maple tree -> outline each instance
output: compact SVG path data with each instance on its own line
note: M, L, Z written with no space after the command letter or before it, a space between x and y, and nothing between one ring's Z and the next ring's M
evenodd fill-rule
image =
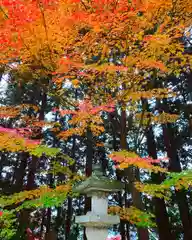
M69 124L75 125L78 127L64 131L59 134L59 137L64 138L66 138L74 134L81 135L85 133L89 129L95 136L99 135L104 131L104 127L102 125L102 119L99 115L101 111L109 112L114 111L114 105L112 104L102 105L94 107L92 105L90 101L88 100L83 101L85 102L79 103L78 110L79 111L67 110L60 110L60 114L62 115L71 114L72 118L69 122Z
M148 129L161 124L166 140L166 131L170 125L179 120L179 115L160 106L163 100L178 98L179 92L174 91L173 84L167 84L167 77L175 74L178 78L190 70L192 61L191 54L186 53L184 44L181 39L187 27L191 26L192 12L192 5L190 0L167 1L141 0L126 1L102 0L85 1L69 0L24 0L17 1L1 0L0 15L0 43L1 65L5 66L7 74L12 74L16 70L17 74L14 80L19 87L32 83L39 84L41 91L41 110L36 105L32 106L35 117L21 112L30 106L23 105L0 107L0 117L5 122L7 118L13 121L18 118L24 122L25 127L12 129L1 126L0 131L0 151L18 153L23 152L33 154L33 162L37 162L34 157L40 157L45 154L48 158L56 157L61 150L55 146L58 141L67 145L71 138L85 139L93 144L87 144L87 167L90 174L92 165L91 152L93 147L101 150L105 145L101 140L104 134L111 131L107 118L111 120L111 124L119 124L117 119L120 114L120 128L113 128L113 139L120 133L120 146L115 149L109 149L111 159L120 164L119 167L125 171L131 184L131 193L133 201L133 206L129 208L118 208L114 210L120 214L122 219L127 220L138 228L138 235L140 239L148 238L148 232L142 228L154 226L142 205L142 199L137 190L147 193L154 197L161 198L165 196L165 192L171 194L170 188L174 186L178 190L184 188L188 189L191 183L190 173L169 173L167 169L161 166L161 161L152 156L146 158L137 152ZM50 207L61 205L70 194L70 186L80 177L72 175L68 168L69 162L66 169L56 162L49 176L50 180L48 188L32 189L15 193L9 197L1 196L2 207L24 202L16 211L26 208L47 208L49 213ZM168 179L159 184L144 184L139 181L137 171L141 173L143 169L156 174L168 174ZM51 126L50 131L56 140L52 140L53 149L40 143L40 138L33 139L34 126L38 126L43 133L43 127ZM56 108L52 112L57 116L55 122L49 123L44 122L45 108L48 96L55 101ZM53 189L53 178L54 172L59 180L60 171L65 172L64 185L60 185ZM158 106L155 112L143 107L145 102L154 101ZM128 145L133 146L133 151L128 151L127 144L128 131L137 138L133 141ZM71 85L73 90L68 90L66 86L67 81ZM34 177L34 168L31 164L31 173ZM171 143L165 144L168 152ZM122 176L117 172L117 177L122 181ZM65 126L61 125L62 118L65 122ZM122 239L126 238L122 230ZM121 226L125 229L122 221Z

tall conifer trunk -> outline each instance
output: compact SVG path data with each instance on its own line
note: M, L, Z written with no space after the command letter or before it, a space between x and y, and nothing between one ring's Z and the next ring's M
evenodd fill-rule
M177 151L175 139L174 131L173 130L170 123L168 123L162 125L164 142L169 160L169 171L176 172L180 172L182 171L180 162ZM183 227L184 235L184 240L188 240L192 239L192 230L191 232L192 226L192 222L191 217L189 211L188 200L187 200L185 192L181 190L177 191L175 191L177 204L178 204L180 214ZM166 99L163 103L162 105L162 109L166 112L168 112L168 108Z
M171 134L170 124L167 124L167 126L164 125L163 128L163 136L167 152L167 154L169 158L169 171L176 172L181 172L181 167L179 159L177 152L177 149L175 149L176 144L174 144L174 136L172 132ZM191 221L191 217L189 211L188 200L187 200L185 192L184 192L181 190L177 191L175 191L177 204L178 204L180 214L183 227L184 235L184 240L188 240L192 239L192 233L191 229L192 229Z
M72 202L72 198L69 196L67 199L67 213L66 224L65 239L68 240L70 239L71 223L73 211ZM71 156L74 160L75 159L76 143L76 136L73 136L73 140L72 151L71 149L72 153ZM75 162L71 167L70 165L70 169L72 172L73 174L75 171Z
M154 197L152 203L153 201L155 211L156 221L157 226L159 235L159 240L175 239L172 233L171 232L171 228L170 226L168 214L166 209L166 205L164 200L156 197ZM154 158L152 159L157 159L157 149L153 131L151 124L147 129L146 133L147 143L147 151L150 157ZM158 184L160 184L164 178L160 173L154 174L156 173L152 173L151 175L153 183ZM147 100L143 100L142 102L143 108L149 110L149 108Z
M20 163L18 169L16 170L15 179L14 191L17 192L19 192L23 190L24 186L24 179L26 171L27 163L27 162L29 155L28 153L23 152L21 153L20 154ZM24 237L25 235L25 231L26 229L29 225L29 210L26 209L21 211L19 216L18 219L19 224L18 229L16 235L16 237Z
M153 200L155 211L156 221L158 229L159 236L159 240L175 239L171 232L171 231L168 214L167 213L165 202L164 200L156 197L154 197ZM147 140L147 147L149 156L153 158L153 159L157 159L157 156L156 145L152 128L150 126L146 134ZM153 172L151 178L152 176L153 183L157 183L155 184L161 183L162 179L162 176L159 174L154 174Z
M133 205L137 208L141 210L145 209L144 208L142 201L141 195L139 191L135 188L134 183L135 181L139 181L139 169L134 169L131 167L128 168L124 170L127 174L130 185L130 190L132 195ZM121 126L120 145L121 149L125 149L126 150L128 149L127 145L127 141L126 139L127 135L126 118L126 111L123 109L122 108L121 115ZM138 239L141 240L148 240L149 238L148 230L144 228L139 228L137 229L138 235Z
M23 181L25 176L27 164L27 161L29 157L29 154L24 152L23 152L19 154L20 156L20 163L18 169L16 170L15 179L15 191L18 192L22 191L23 187Z
M118 125L116 120L117 114L117 113L115 110L115 113L110 113L109 115L109 119L111 123L112 129L113 143L112 141L113 145L112 147L114 151L118 151L119 149L117 138L117 134L120 129L121 128L119 124ZM128 225L126 230L125 227L125 223L124 221L120 219L120 220L119 230L121 235L122 240L125 240L126 238L126 235L129 236L129 229ZM120 181L122 180L122 175L120 170L118 169L116 169L116 172L117 180ZM122 196L120 192L118 194L118 202L120 207L124 207L123 206ZM127 229L127 234L126 232ZM127 239L128 240L129 240L129 238Z
M35 175L38 161L38 157L34 156L32 156L31 165L30 163L28 176L27 183L27 190L31 190L35 188L36 187L35 184ZM42 94L42 102L39 113L39 121L43 121L45 117L45 109L47 105L47 94L48 93L44 92Z
M38 157L34 156L32 156L31 161L29 167L29 172L27 178L27 182L26 189L28 190L32 190L36 188L35 178L35 174L37 169L38 159ZM47 105L47 93L45 92L42 93L42 99L41 97L42 103L40 108L39 117L39 121L43 121L45 116L45 109ZM27 223L27 228L29 225L29 221L30 211L32 210L28 209L23 211L22 223L23 222ZM51 216L48 216L51 214L47 213L48 218L47 219Z
M87 133L87 143L86 160L86 164L85 169L86 177L87 177L91 176L92 172L93 153L92 135L92 133L91 132L88 128ZM91 198L86 196L85 199L85 208L84 210L85 214L89 211L91 211ZM84 230L84 240L87 240L86 235Z

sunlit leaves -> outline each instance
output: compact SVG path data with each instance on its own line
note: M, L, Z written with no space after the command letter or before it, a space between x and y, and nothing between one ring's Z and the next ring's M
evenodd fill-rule
M14 203L16 204L23 203L23 205L19 206L17 209L18 212L20 209L29 207L30 208L31 206L35 207L39 207L40 205L40 203L42 207L44 203L44 199L46 202L47 197L53 198L59 196L63 194L64 198L65 198L71 188L70 184L67 184L58 186L54 189L50 188L47 186L42 186L39 188L34 190L28 191L23 191L19 193L17 193L11 196L5 197L7 196L2 196L0 199L1 206L3 207L11 205ZM35 201L30 201L30 200L34 200ZM36 206L34 205L37 204Z
M139 91L125 90L119 91L119 98L122 95L125 101L137 101L143 99L150 99L152 98L161 99L169 97L176 95L168 89L163 88L159 88L157 89L153 89L150 91Z
M0 198L0 202L2 207L8 206L14 203L17 204L22 202L27 199L29 200L33 199L38 198L43 194L51 190L50 188L46 186L43 186L38 189L37 189L30 191L23 191L19 193L14 194L10 197L6 197L6 196Z
M14 223L15 224L17 220L15 216L14 211L10 210L9 211L7 210L3 210L3 214L0 217L0 238L5 239L10 239L14 236L16 232L16 228L14 227Z
M74 88L87 87L93 101L84 101L70 108L58 111L61 117L67 118L69 128L63 131L62 126L53 127L52 132L64 140L73 135L83 136L90 130L95 137L101 135L105 130L101 116L101 112L110 112L114 111L114 105L110 103L105 105L100 102L108 100L110 93L115 99L117 105L124 103L126 109L133 104L137 103L142 99L161 99L174 96L169 90L162 88L148 89L154 74L157 80L169 74L175 73L179 74L190 61L191 57L183 53L184 47L181 43L180 38L190 19L190 0L183 1L161 0L130 1L124 0L117 1L113 0L95 0L91 1L63 0L54 1L48 0L36 1L32 0L20 1L2 0L2 6L0 18L1 29L0 38L1 62L19 61L21 67L15 67L22 73L30 72L30 77L40 82L43 76L52 73L56 73L53 83L54 87L62 88L64 82L68 79ZM49 157L55 157L59 153L59 149L39 145L39 143L24 136L25 130L0 130L0 150L11 152L27 152L38 157L44 154ZM70 188L65 186L59 188L39 190L21 193L14 195L9 199L5 199L3 204L24 203L21 208L58 206L65 200ZM132 152L115 152L109 156L118 164L120 169L131 167L141 168L151 172L167 172L164 168L160 167L160 161L149 158L143 158ZM147 185L137 184L138 189L154 196L163 197L172 185L177 189L190 187L191 182L189 176L170 176L168 180L159 185ZM179 116L163 113L155 115L145 112L132 117L137 121L143 120L142 125L150 123L161 124L174 122ZM150 220L137 210L132 208L126 212L122 209L121 215L128 215L128 221L141 227L150 225ZM11 109L2 107L0 113L0 117L12 119L20 116L29 122L22 114L22 110L15 107ZM54 162L49 172L55 175L61 173L71 177L71 171L66 167L61 166L59 162ZM33 125L43 126L44 122L37 122ZM178 19L183 19L182 24L178 24ZM49 84L43 84L47 91ZM26 80L23 73L22 82Z
M154 197L163 198L166 200L169 200L171 196L170 187L171 186L166 186L162 187L164 186L157 184L144 184L140 182L136 182L135 185L136 189L141 192L149 195L150 196Z
M30 151L30 154L34 155L38 157L42 156L42 154L44 154L49 157L55 157L60 151L60 149L56 148L49 147L44 145L40 145Z
M9 107L11 106L0 106L0 118L15 118L21 115L27 111L31 109L34 109L32 110L36 112L38 111L38 107L34 105L30 104L20 104L22 105L13 106Z
M20 206L19 206L17 210L20 210L24 208L40 208L57 206L61 205L63 203L71 189L71 185L70 184L66 184L64 185L60 185L55 188L56 189L51 189L47 188L47 190L43 192L40 196L37 196L30 201L26 201ZM29 193L30 195L30 190ZM26 200L28 199L27 197Z
M147 169L148 171L157 172L166 172L167 170L158 166L157 165L158 164L159 164L161 160L155 160L149 157L143 158L139 157L136 153L132 152L129 152L124 150L124 151L117 152L113 152L113 153L109 155L110 158L117 163L118 163L118 168L123 169L127 168L130 166L134 166L140 168ZM153 164L157 164L155 165Z
M14 118L20 114L20 110L16 108L16 109L13 107L0 107L0 118L4 118L8 117L10 118Z
M140 123L142 120L142 124L144 125L155 124L159 124L174 123L177 119L178 121L179 116L176 114L169 114L164 112L160 114L156 115L153 114L149 112L144 112L146 113L139 113L135 115L135 118L136 122Z
M65 131L62 131L59 135L62 139L66 139L71 136L74 135L82 135L86 133L88 129L96 136L100 135L104 130L103 122L101 116L100 117L101 112L113 112L114 110L114 106L111 102L105 105L97 106L93 106L91 102L92 101L86 100L81 102L80 102L78 106L78 110L60 110L60 114L62 115L66 115L68 114L72 115L72 119L68 121L70 125L74 126L74 128L71 128Z
M7 14L3 23L2 24L2 30L0 33L0 39L3 43L2 48L2 57L1 61L6 62L13 58L22 60L23 64L30 59L49 72L53 71L58 59L63 52L63 46L66 42L70 43L70 38L68 38L68 30L65 23L68 9L68 1L58 1L60 2L55 1L43 3L40 1L33 1L29 0L24 2L22 1L4 1L4 9ZM73 33L71 33L72 38Z
M53 174L54 175L60 174L60 173L65 175L66 176L71 177L72 175L72 171L68 168L70 167L64 166L62 166L62 164L56 161L52 162L51 166L52 164L52 166L50 170L48 172Z
M24 138L21 133L22 133L22 129L19 130L21 131L17 131L17 129L14 129L0 128L0 150L2 151L15 152L28 152L32 155L38 156L39 157L43 155L41 154L45 154L48 156L55 157L60 151L60 149L56 148L52 148L47 146L41 145L39 140L33 140L28 138Z
M122 208L117 206L113 206L109 208L109 213L114 214L118 214L122 220L129 221L130 223L135 225L139 227L154 227L156 226L155 222L153 222L154 215L151 214L140 210L132 206L133 207L127 208Z
M0 147L1 151L17 152L24 151L31 151L31 150L36 148L39 143L39 141L27 140L20 136L15 134L16 133L7 133L0 131Z
M155 184L144 184L137 182L135 185L138 190L144 193L161 198L163 198L167 200L170 200L171 194L171 192L174 188L176 191L179 190L185 189L187 190L191 188L192 184L192 171L190 170L186 171L182 171L181 173L168 173L166 180L165 180L160 184L159 185Z

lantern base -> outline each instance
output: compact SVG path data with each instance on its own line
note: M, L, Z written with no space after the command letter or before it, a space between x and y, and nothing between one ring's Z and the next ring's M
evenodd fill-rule
M75 222L80 224L86 227L91 228L107 228L113 225L118 224L120 223L120 219L119 216L115 215L116 216L108 215L102 215L96 214L92 212L88 212L86 215L80 216L76 216L75 221Z
M87 240L106 240L108 236L108 229L106 228L101 228L87 227L85 233L86 231Z

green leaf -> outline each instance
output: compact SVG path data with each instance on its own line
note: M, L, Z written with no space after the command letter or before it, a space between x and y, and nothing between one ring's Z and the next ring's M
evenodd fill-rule
M55 157L60 151L60 149L58 148L51 148L47 146L43 145L39 145L37 148L33 149L30 153L35 156L39 157L43 155L44 154L46 154L46 156L53 157Z

